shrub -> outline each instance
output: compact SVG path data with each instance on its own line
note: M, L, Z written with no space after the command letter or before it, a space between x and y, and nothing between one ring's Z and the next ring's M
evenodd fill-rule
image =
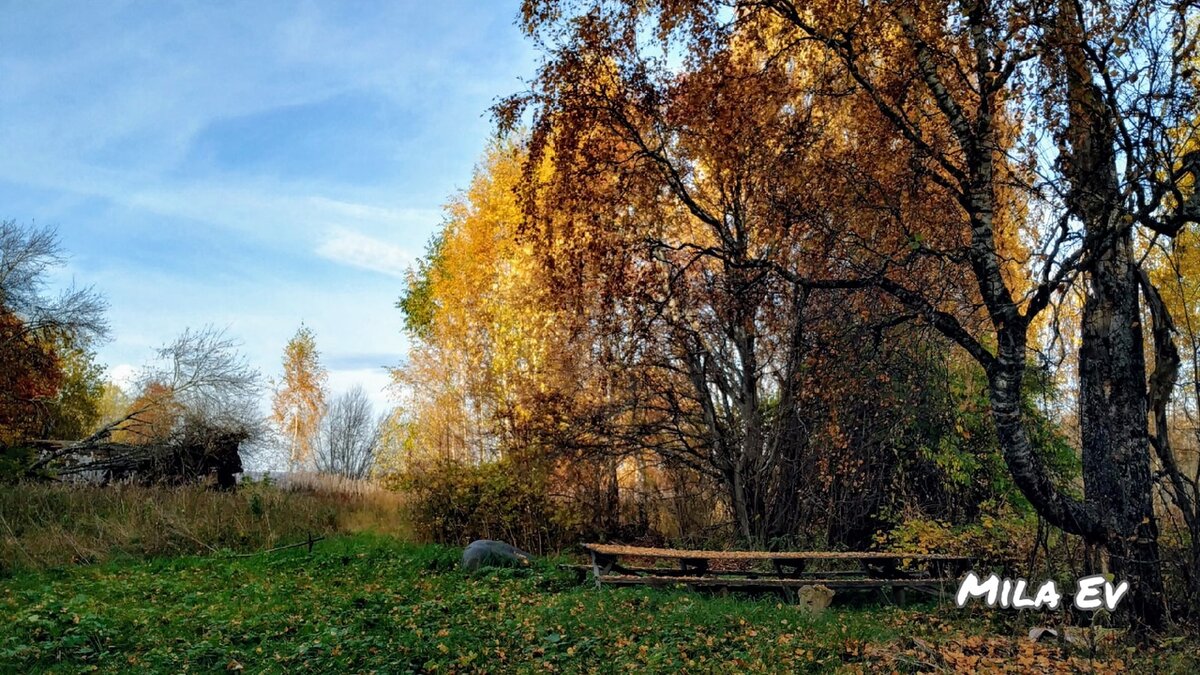
M953 554L970 556L986 567L1023 567L1031 556L1032 548L1038 542L1036 517L1018 513L1008 506L997 508L992 504L982 505L983 512L977 522L959 525L927 517L913 517L905 519L888 532L877 535L876 542L882 549L920 553ZM1024 572L1032 574L1031 569Z
M496 462L474 465L448 460L438 460L411 467L394 481L396 486L408 494L408 515L415 535L421 539L449 545L463 545L475 539L500 539L537 554L560 550L575 545L585 537L584 519L574 501L554 498L550 485L551 473L537 462L518 461L510 457Z

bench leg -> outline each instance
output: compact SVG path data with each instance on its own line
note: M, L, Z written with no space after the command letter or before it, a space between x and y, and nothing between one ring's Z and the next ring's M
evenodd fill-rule
M604 555L603 556L594 552L590 552L592 564L595 586L598 591L601 587L601 579L605 574L609 572L615 563L615 558Z

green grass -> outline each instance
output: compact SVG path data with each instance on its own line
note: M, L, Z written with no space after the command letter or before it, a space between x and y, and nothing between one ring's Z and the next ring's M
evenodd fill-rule
M201 672L243 668L248 672L656 672L825 671L897 657L915 634L934 641L945 635L946 623L917 613L876 606L859 609L836 609L817 619L773 599L716 598L680 591L591 588L543 561L528 570L494 570L470 575L456 569L458 551L432 546L414 546L376 535L357 535L319 542L311 555L301 548L244 558L222 555L119 562L18 574L0 582L0 671Z

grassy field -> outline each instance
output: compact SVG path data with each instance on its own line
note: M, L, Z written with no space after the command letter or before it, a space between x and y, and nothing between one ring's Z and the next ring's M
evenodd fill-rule
M9 672L164 672L242 670L249 672L734 672L952 670L1011 665L1015 670L1058 669L1070 672L1107 672L1127 667L1130 654L1121 644L1102 645L1100 653L1064 652L1011 637L1026 630L1014 614L970 615L950 607L906 611L890 608L835 609L816 619L774 599L716 598L681 591L595 590L543 561L529 570L497 570L472 575L456 570L457 550L404 544L385 536L361 534L320 541L311 555L302 548L244 557L227 554L116 562L19 573L0 582L0 671ZM1138 668L1185 672L1189 667L1176 651L1140 650L1136 655Z

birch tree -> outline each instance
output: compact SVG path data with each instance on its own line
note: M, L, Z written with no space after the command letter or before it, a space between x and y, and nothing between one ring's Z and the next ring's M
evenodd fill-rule
M303 324L285 346L282 363L283 369L282 378L275 385L272 403L272 417L277 429L287 442L289 463L293 470L311 465L322 418L326 410L326 388L327 372L321 363L313 331Z

